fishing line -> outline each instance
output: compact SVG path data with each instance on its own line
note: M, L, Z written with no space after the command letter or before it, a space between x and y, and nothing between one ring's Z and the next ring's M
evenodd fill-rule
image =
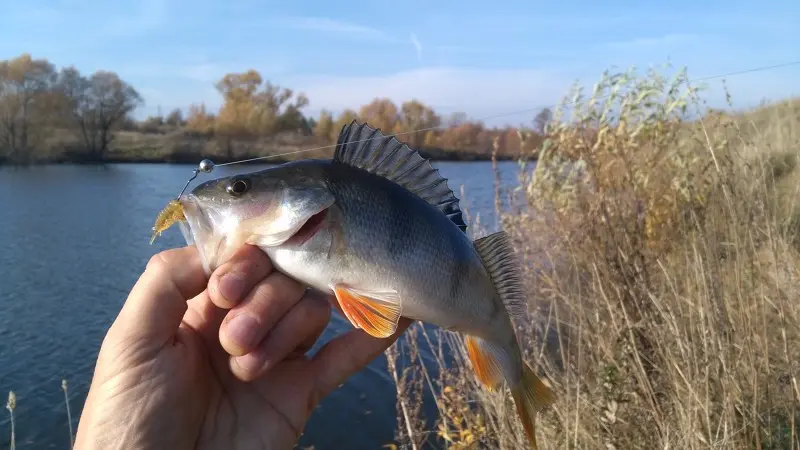
M188 180L176 199L180 198L193 180L196 179L200 172L208 173L212 172L215 167L219 167L285 156L330 148L335 148L338 144L330 144L328 145L309 148L293 151L246 159L217 164L213 163L210 159L203 159ZM800 60L783 63L758 67L704 77L686 81L689 83L739 75L798 65L800 65ZM536 111L540 111L546 108L554 107L557 105L546 105L486 116L477 119L478 122L483 122L489 119L499 118ZM385 136L389 137L394 137L444 128L443 124L436 126L397 133ZM358 143L365 142L380 138L369 138L355 141L348 141L348 143ZM565 106L574 106L579 100L564 103ZM599 97L598 100L608 99L609 95L604 97Z

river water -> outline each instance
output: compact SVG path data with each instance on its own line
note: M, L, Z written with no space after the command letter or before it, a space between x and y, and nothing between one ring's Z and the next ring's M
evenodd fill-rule
M3 407L9 389L18 396L15 414L17 449L69 448L69 431L61 379L69 381L69 401L75 430L88 389L96 357L103 336L150 257L159 250L185 245L176 226L166 232L152 245L148 245L152 223L159 210L179 192L194 166L158 164L124 164L99 166L56 165L27 168L0 167L0 323L0 397ZM317 449L377 449L392 441L395 424L395 392L383 355L324 400L309 421L299 447L313 446ZM466 198L461 200L473 217L479 213L481 223L491 229L494 222L494 175L490 162L441 162L435 164L460 199L459 187L464 186ZM498 163L502 185L514 185L519 169L515 162ZM321 340L326 341L351 326L335 313ZM0 447L9 448L10 425L5 407L0 416ZM240 165L215 169L213 177L253 170L264 166Z

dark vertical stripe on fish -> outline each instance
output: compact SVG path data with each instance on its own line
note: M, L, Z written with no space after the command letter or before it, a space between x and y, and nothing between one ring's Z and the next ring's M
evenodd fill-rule
M461 288L462 285L461 280L468 275L469 264L468 259L459 249L462 248L459 241L460 236L454 233L450 233L446 235L449 237L448 242L451 248L451 254L456 256L454 261L450 261L450 296L454 299L460 297L462 289Z
M410 250L407 243L408 237L414 235L414 230L409 229L412 227L408 220L403 220L408 216L401 209L398 202L394 202L389 198L384 198L382 207L387 208L391 218L389 229L389 246L388 251L398 261L402 261L401 254L406 251Z

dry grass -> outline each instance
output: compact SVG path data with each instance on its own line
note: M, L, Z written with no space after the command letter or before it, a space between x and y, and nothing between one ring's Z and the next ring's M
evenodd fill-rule
M10 422L10 430L9 449L14 450L16 447L15 411L17 406L17 397L14 391L9 391L6 408L9 412ZM64 394L64 398L70 439L70 449L74 447L74 439L75 435L69 399L69 394L68 383L66 379L61 379L61 388Z
M537 364L558 393L558 403L538 416L539 448L623 449L800 449L800 244L800 217L794 204L798 184L797 153L800 148L800 100L789 101L734 115L706 111L682 72L670 81L653 72L638 78L632 74L606 75L587 99L577 91L568 97L577 104L556 114L532 178L522 176L516 190L528 207L502 215L503 226L513 237L525 271L532 303L529 321L518 324L527 359ZM403 371L397 391L402 413L397 439L401 447L427 447L516 449L528 447L508 394L488 394L477 382L453 335L416 327L389 352L392 372ZM432 391L439 413L431 430L413 405ZM438 349L437 337L454 345L456 363L451 365ZM417 352L428 344L438 367L425 367ZM416 362L404 369L394 364L398 355Z

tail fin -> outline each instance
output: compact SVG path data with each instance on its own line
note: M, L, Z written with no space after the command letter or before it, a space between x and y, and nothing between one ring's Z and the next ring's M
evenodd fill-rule
M496 289L501 300L511 318L525 318L527 311L527 302L525 298L520 268L516 260L513 248L507 234L503 230L475 240L473 244ZM544 384L524 361L521 361L523 366L522 377L519 384L510 388L520 418L533 450L537 449L535 434L535 414L553 403L555 399L553 391ZM488 387L493 388L501 381L501 369L508 360L499 360L498 355L508 356L503 352L481 340L473 338L467 340L468 353L479 379Z
M533 450L537 449L535 434L535 414L553 403L555 399L553 391L543 383L526 363L522 361L523 368L520 383L510 388L520 418ZM478 379L488 390L493 391L502 383L511 364L506 351L501 347L489 341L470 335L465 335L465 343L468 356Z
M535 423L536 413L547 407L554 402L555 396L552 390L543 383L526 363L523 363L523 375L520 384L511 388L511 393L515 403L517 411L531 445L532 450L536 450L537 446L535 434Z

